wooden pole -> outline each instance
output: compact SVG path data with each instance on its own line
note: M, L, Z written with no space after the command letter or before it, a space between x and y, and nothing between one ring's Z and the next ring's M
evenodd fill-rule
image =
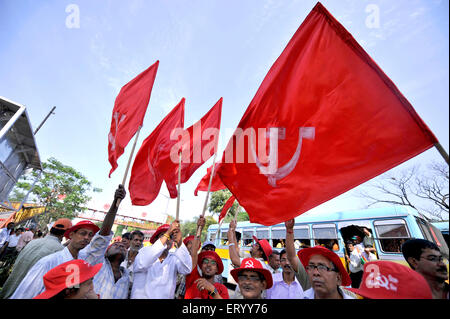
M448 165L449 163L449 156L442 146L439 142L435 143L434 145L446 162Z
M126 169L124 175L122 183L122 184L125 188L125 185L129 169L130 165L135 149L139 134L142 127L142 125L140 125L137 131L133 145L131 153L129 157ZM121 201L119 198L116 204L116 208L117 206L118 208Z
M179 220L179 216L180 198L181 198L180 193L181 174L181 165L182 153L180 150L179 155L179 160L178 177L178 186L177 191L178 189L177 200L176 218L176 220Z
M217 153L217 151L214 155L212 167L209 183L208 188L207 194L205 200L201 217L204 217L206 211L208 199L209 199L209 195L211 187L212 181L214 175L215 169L215 164ZM197 231L196 236L198 237L201 235L200 228L198 228Z

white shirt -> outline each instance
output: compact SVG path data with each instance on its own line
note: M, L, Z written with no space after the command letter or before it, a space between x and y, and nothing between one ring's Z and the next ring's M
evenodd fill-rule
M67 246L62 250L44 257L37 262L28 272L13 294L9 299L31 299L44 291L45 287L43 281L43 276L50 270L63 263L74 259ZM89 244L83 249L79 251L78 258L84 260L90 264L93 265L103 262L104 256L109 243L113 236L112 231L109 236L102 236L97 232Z
M9 240L8 248L12 248L16 247L20 237L22 236L20 235L12 234L14 235L10 235Z
M267 299L304 299L304 293L302 287L294 275L294 281L290 284L288 284L284 281L282 273L273 274L273 286L267 290Z
M159 257L167 247L158 239L153 245L142 248L139 252L135 259L134 266L134 273L135 277L139 272L146 272L145 285L144 290L146 295L132 294L132 299L139 299L143 298L152 299L173 299L175 294L177 275L180 274L186 275L192 272L192 260L188 250L184 243L174 252L170 250L164 261L160 262ZM134 278L134 285L138 281Z
M100 295L101 299L128 299L129 285L130 280L129 277L128 271L125 267L120 267L121 275L122 275L116 283L111 265L108 259L104 258L102 262L103 264L99 272L95 275L93 280L94 288L95 293Z
M340 294L343 296L343 299L356 299L355 296L351 295L350 292L346 291L346 290L339 287ZM310 288L304 292L304 299L315 299L315 294L313 288Z
M9 241L9 239L11 231L6 228L2 228L1 230L0 228L0 249L3 246L6 241Z

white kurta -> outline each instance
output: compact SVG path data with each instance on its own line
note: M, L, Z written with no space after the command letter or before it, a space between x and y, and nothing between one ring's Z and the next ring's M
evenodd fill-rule
M13 294L9 299L31 299L44 291L45 287L43 281L43 276L50 270L63 263L74 259L67 247L62 250L44 257L37 262L28 272ZM92 239L89 245L80 251L79 250L78 259L84 260L92 265L97 264L104 261L104 255L113 235L112 231L109 236L102 236L97 233L95 235Z
M146 273L144 290L146 295L138 292L142 289L142 283L136 276L133 285L139 285L133 288L131 299L173 299L175 294L177 275L180 274L186 275L192 272L192 259L184 243L174 252L170 251L162 263L160 262L159 257L166 248L159 239L151 246L145 247L141 249L136 257L134 264L134 274L142 278L138 273L142 274Z

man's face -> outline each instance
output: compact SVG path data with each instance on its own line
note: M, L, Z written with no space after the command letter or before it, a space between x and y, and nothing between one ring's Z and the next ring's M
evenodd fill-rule
M11 223L7 225L7 229L10 230L14 228L15 226L15 224L13 223Z
M280 265L282 269L283 273L288 274L286 275L291 275L293 272L293 270L289 261L287 257L287 256L286 252L285 254L281 255L280 261Z
M217 263L214 259L208 258L204 258L202 262L201 267L202 273L205 278L210 278L214 276L218 271L218 267Z
M276 254L272 254L269 258L269 265L275 270L279 268L280 266L280 256Z
M92 293L94 289L93 280L94 279L90 278L79 285L79 288L77 292L74 296L71 297L74 299L87 299L88 294Z
M135 235L134 235L130 243L130 246L133 251L137 251L142 247L143 241L144 240L143 236Z
M106 253L106 257L110 257L115 255L119 255L125 259L127 251L126 245L122 242L115 242L117 243L113 243L109 248Z
M348 251L351 252L352 252L354 248L353 244L347 244Z
M323 256L319 255L313 255L310 259L306 268L309 279L316 294L324 295L328 295L333 293L341 283L341 275L336 271L332 270L336 268L331 261L327 258ZM326 269L318 269L317 266Z
M250 253L252 258L262 258L263 256L263 252L261 247L259 243L254 243L252 247Z
M127 238L122 238L121 242L124 243L127 249L130 247L130 240Z
M448 279L448 273L447 268L442 258L441 252L430 248L422 249L422 253L419 260L415 259L414 267L416 271L423 275L425 278L429 278L436 281L443 282Z
M254 271L247 270L241 271L238 275L238 281L239 287L244 299L257 299L261 298L262 291L266 289L267 284L265 280L261 280L259 273Z
M76 249L80 250L87 246L90 242L94 235L94 233L91 229L85 228L81 228L73 232L71 232L69 236L71 240L69 244L71 246L75 248Z

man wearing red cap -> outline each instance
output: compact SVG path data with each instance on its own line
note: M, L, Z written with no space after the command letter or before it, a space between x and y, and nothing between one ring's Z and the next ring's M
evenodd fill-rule
M242 260L240 267L234 269L230 272L234 280L238 283L241 295L235 296L235 299L259 299L264 298L263 294L265 290L271 288L273 284L272 275L269 270L263 267L261 262L259 260L252 258L246 258Z
M431 291L425 279L419 274L410 268L395 262L385 261L373 261L364 264L364 268L363 277L359 288L349 288L347 289L367 299L432 299Z
M11 273L2 288L0 294L0 298L5 299L9 298L14 292L29 270L37 261L44 257L61 250L64 248L61 244L65 231L73 226L70 220L66 218L62 218L57 220L56 220L50 230L49 234L43 238L31 241L19 254L16 260Z
M170 226L167 224L160 226L150 240L151 246L143 247L136 257L134 265L134 274L135 278L134 285L136 285L139 276L146 279L136 287L132 287L131 299L173 299L175 292L177 275L180 274L186 275L190 273L192 269L192 259L187 249L182 240L182 236L178 220L175 220ZM171 247L175 243L175 252Z
M298 252L298 257L308 273L309 279L313 287L304 292L305 299L354 299L356 298L339 286L348 286L351 284L351 280L347 272L338 255L327 248L320 246L316 246L311 248L304 248Z
M44 289L43 278L44 274L56 266L73 259L81 259L87 261L90 265L95 265L103 261L106 250L113 236L111 229L118 209L116 201L124 199L126 193L123 186L120 184L115 193L114 199L109 211L105 216L101 229L96 225L89 221L82 221L71 227L65 232L64 236L70 240L69 244L62 250L47 256L38 261L28 272L10 299L30 299L41 293Z
M193 278L192 284L186 287L185 299L229 299L228 289L222 284L215 282L214 278L216 274L221 274L223 271L223 264L221 259L217 253L213 251L203 251L198 256L198 265L201 271L201 276L197 273L197 278Z
M71 260L55 267L46 273L43 278L45 288L44 292L33 298L34 299L98 299L98 295L95 294L92 279L98 272L102 266L102 263L93 266L82 260Z

